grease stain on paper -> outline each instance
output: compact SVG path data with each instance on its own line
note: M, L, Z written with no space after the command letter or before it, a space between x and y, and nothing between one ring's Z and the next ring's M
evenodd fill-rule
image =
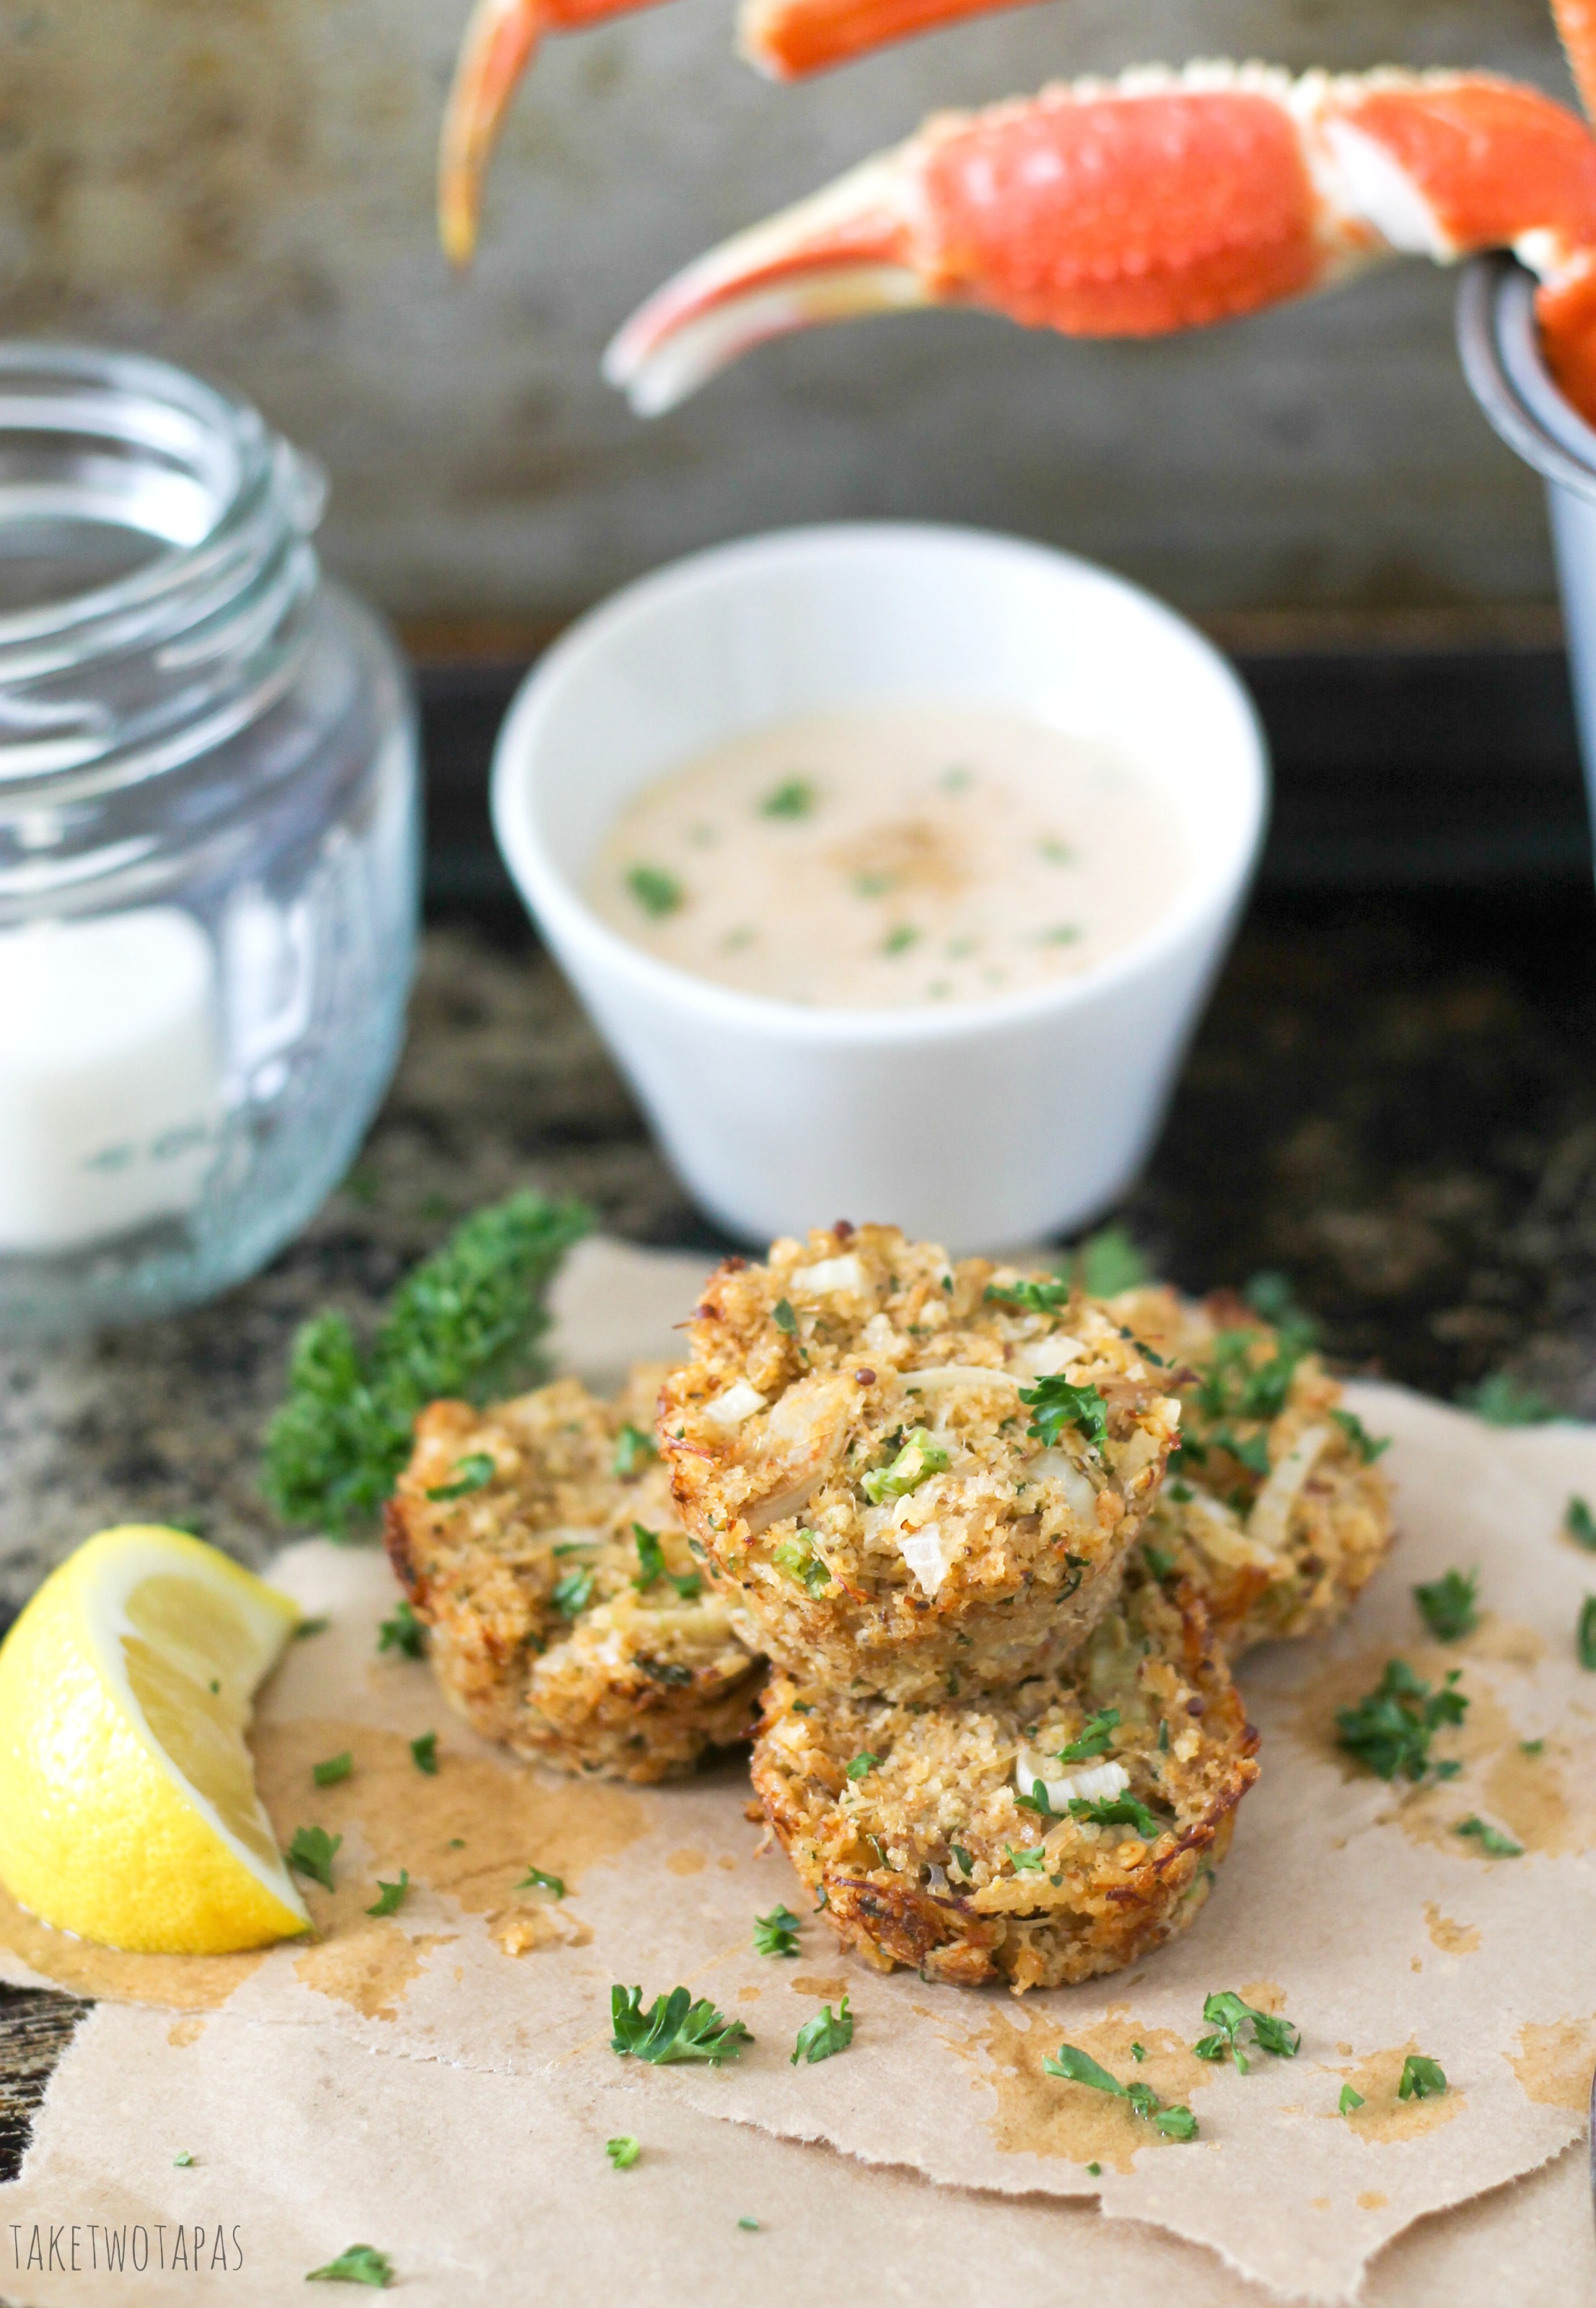
M1333 2070L1361 2096L1365 2104L1343 2117L1335 2108L1326 2111L1327 2120L1343 2123L1350 2133L1364 2143L1401 2142L1428 2135L1453 2121L1467 2106L1466 2096L1453 2084L1445 2095L1430 2098L1402 2100L1397 2092L1407 2059L1422 2052L1417 2037L1411 2037L1403 2044L1372 2053L1349 2068Z
M411 1983L420 1975L426 1956L435 1948L453 1943L457 1934L407 1935L398 1923L375 1919L365 1929L349 1928L307 1949L294 1960L295 1974L310 1990L346 2004L367 2019L393 2022Z
M1424 1908L1427 1927L1433 1944L1443 1952L1453 1955L1462 1955L1478 1951L1482 1936L1478 1927L1460 1923L1445 1916L1434 1901L1426 1901Z
M822 1976L801 1974L791 1978L789 1985L792 1992L819 2000L834 2002L850 1989L849 1979L842 1976Z
M986 2033L966 2038L965 2056L982 2046L992 2063L982 2080L995 2088L998 2105L988 2125L998 2151L1100 2163L1122 2174L1131 2173L1138 2149L1182 2153L1117 2097L1045 2073L1042 2063L1068 2040L1123 2081L1143 2081L1168 2105L1188 2103L1193 2092L1212 2081L1212 2071L1195 2059L1188 2045L1170 2030L1140 2025L1119 2005L1097 2023L1077 2028L1033 2018L1026 2028L1003 2011L992 2014ZM1132 2057L1131 2044L1142 2044L1147 2055L1140 2063Z
M1524 2096L1536 2104L1555 2106L1583 2117L1589 2104L1592 2060L1596 2055L1596 2017L1565 2019L1544 2026L1528 2022L1519 2032L1517 2051L1507 2055Z
M98 2000L112 2000L187 2011L219 2010L267 1958L269 1948L219 1956L157 1955L128 1952L94 1945L43 1923L29 1914L0 1886L0 1946L17 1957L33 1974L82 1997Z

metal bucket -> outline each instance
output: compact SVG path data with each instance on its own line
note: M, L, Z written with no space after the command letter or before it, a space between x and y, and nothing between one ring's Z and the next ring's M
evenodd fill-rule
M1473 259L1463 274L1457 308L1457 339L1465 375L1479 404L1501 438L1544 477L1560 584L1566 636L1587 793L1596 821L1596 434L1562 398L1542 359L1534 317L1535 279L1509 254L1495 254Z

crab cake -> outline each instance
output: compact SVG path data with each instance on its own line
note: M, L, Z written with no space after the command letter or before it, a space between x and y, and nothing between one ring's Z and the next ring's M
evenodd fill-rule
M1165 1356L1182 1401L1182 1440L1143 1532L1151 1561L1194 1581L1202 1595L1216 1632L1233 1658L1256 1641L1319 1632L1340 1618L1389 1551L1393 1533L1389 1490L1376 1461L1382 1446L1342 1405L1342 1390L1309 1348L1302 1331L1265 1323L1241 1300L1222 1295L1196 1306L1167 1288L1129 1292L1109 1303L1109 1311L1151 1349Z
M1074 1662L998 1696L926 1707L832 1694L779 1673L772 1679L754 1752L753 1781L779 1840L843 1941L882 1967L915 1966L927 1978L971 1985L1003 1976L1015 1991L1074 1983L1126 1966L1186 1925L1203 1902L1231 1836L1235 1807L1256 1776L1255 1740L1195 1590L1138 1579L1096 1628Z
M574 1770L646 1782L686 1773L706 1748L746 1739L755 1709L761 1664L734 1635L726 1602L712 1587L677 1521L650 1430L660 1368L641 1367L617 1402L598 1401L575 1380L565 1380L481 1413L460 1400L434 1402L418 1421L413 1455L387 1511L389 1554L419 1616L432 1628L431 1659L444 1691L478 1730L521 1753Z
M839 1228L774 1244L763 1266L731 1259L712 1276L691 1331L693 1360L663 1384L658 1432L684 1520L722 1579L740 1589L733 1624L790 1672L841 1690L937 1701L1005 1685L1069 1656L1109 1605L1176 1438L1178 1406L1104 1309L1050 1278L1039 1284L979 1258L952 1264L938 1245L907 1241L895 1228Z

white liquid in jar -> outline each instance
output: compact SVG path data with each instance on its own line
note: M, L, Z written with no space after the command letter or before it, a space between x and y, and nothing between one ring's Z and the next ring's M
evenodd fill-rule
M800 1003L854 1008L979 1002L1032 989L1088 969L1141 939L1172 906L1190 874L1189 834L1167 788L1108 745L1071 736L1020 714L982 706L919 704L833 710L747 732L642 788L612 825L591 874L587 896L611 928L665 962L745 992Z

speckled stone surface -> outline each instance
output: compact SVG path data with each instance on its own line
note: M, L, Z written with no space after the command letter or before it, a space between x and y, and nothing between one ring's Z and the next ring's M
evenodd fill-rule
M1194 1290L1284 1268L1342 1357L1445 1396L1501 1367L1567 1414L1596 1414L1596 907L1577 892L1533 900L1268 901L1251 915L1194 1051L1152 1166L1122 1214L1156 1265ZM458 1215L522 1184L587 1196L610 1230L650 1243L723 1247L671 1179L601 1048L552 967L512 925L493 935L451 925L429 932L403 1067L357 1169L307 1234L257 1280L196 1314L64 1348L0 1359L0 1603L16 1607L47 1566L109 1520L177 1519L256 1563L280 1537L257 1492L258 1447L297 1322L329 1302L368 1313L410 1261L435 1245Z

